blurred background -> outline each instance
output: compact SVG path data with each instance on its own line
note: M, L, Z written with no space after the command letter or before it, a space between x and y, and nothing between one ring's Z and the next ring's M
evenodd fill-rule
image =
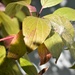
M35 50L35 51L29 54L30 59L34 64L36 66L39 72L42 68L43 68L47 66L48 67L49 67L48 71L45 73L43 74L46 75L75 75L75 70L69 69L70 65L71 67L73 63L74 65L74 61L69 51L68 50L64 50L61 54L57 63L56 65L55 63L55 59L51 58L49 62L44 65L40 66L39 63L40 59L39 61L39 57L37 53L37 50ZM47 8L42 11L41 16L48 15L46 14L52 13L52 12L60 7L67 7L74 8L75 10L75 0L63 0L63 2L62 3L51 8ZM40 0L32 0L32 5L33 5L39 10L37 10L39 13L41 6ZM73 25L75 28L75 24L73 21Z

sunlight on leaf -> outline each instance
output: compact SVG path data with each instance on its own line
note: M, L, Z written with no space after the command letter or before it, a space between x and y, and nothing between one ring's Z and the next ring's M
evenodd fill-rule
M5 47L0 45L0 66L2 64L5 59L6 55L6 52Z
M41 0L42 8L45 8L54 6L60 3L61 2L63 1L61 0Z
M33 64L29 61L23 58L20 58L20 64L23 69L27 74L28 75L38 75L37 71Z
M74 16L75 12L75 9L74 9L67 7L63 7L58 9L53 13L56 14L61 15L72 21L75 21L75 14Z
M47 39L44 43L45 45L52 55L52 57L56 58L57 59L58 59L62 51L64 46L63 43L62 39L61 38L58 33L55 33L54 35Z
M39 18L30 16L26 18L25 18L23 22L23 28L22 26L23 30L23 35L26 37L24 39L26 44L30 49L35 50L40 44L44 42L45 38L46 39L50 32L51 28L48 24L49 24L48 20L46 19Z
M0 17L2 25L1 27L3 28L1 28L3 35L3 36L12 35L13 34L17 34L19 31L19 25L15 23L17 22L15 22L8 16L4 13L0 11Z
M56 32L60 34L58 35L61 35L64 40L68 43L72 43L74 38L74 29L72 25L69 21L69 19L68 21L65 17L53 14L51 15L51 14L43 17L49 19L52 26L55 31Z

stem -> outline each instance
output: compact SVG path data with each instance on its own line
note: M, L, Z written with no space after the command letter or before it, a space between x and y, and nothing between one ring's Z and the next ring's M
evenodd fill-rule
M42 7L39 13L39 15L40 15L43 9L43 7Z
M30 12L30 16L32 16L32 12Z
M2 41L12 39L14 38L14 34L13 36L8 36L4 38L0 39L0 41Z

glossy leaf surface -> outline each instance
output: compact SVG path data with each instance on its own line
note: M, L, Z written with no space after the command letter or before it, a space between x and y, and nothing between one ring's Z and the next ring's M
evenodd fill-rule
M20 58L20 64L23 69L27 74L28 75L38 75L37 71L33 64L29 61L23 58Z
M50 32L51 28L48 24L49 24L48 20L40 18L30 16L26 18L25 18L23 22L23 28L22 26L23 30L23 35L26 37L24 39L27 46L31 48L33 50L37 48L38 46L39 45L44 42L45 38L46 39Z
M41 0L42 7L45 8L54 6L60 3L61 2L63 1L61 0Z
M72 25L69 21L69 19L68 21L65 17L57 15L51 14L53 15L48 15L43 18L48 18L49 19L52 26L55 32L59 33L59 35L61 35L64 40L69 43L72 43L74 38L74 29Z
M2 28L1 29L4 37L5 36L15 34L17 34L19 31L19 25L18 25L8 16L4 13L0 11L0 17L2 24Z
M5 47L0 45L0 66L2 64L5 59L6 55L6 52Z
M74 17L75 11L75 10L71 8L67 7L63 7L58 9L53 13L56 14L61 15L72 21L75 21L75 15Z
M0 75L23 75L20 70L16 62L14 62L16 61L12 59L8 59L6 58L4 62L0 65Z

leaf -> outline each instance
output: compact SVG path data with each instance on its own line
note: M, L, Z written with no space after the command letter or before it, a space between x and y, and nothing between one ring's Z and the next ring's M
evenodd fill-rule
M6 56L6 51L4 46L0 45L0 66L2 64Z
M32 16L34 16L34 14L32 14L37 12L37 11L35 7L31 5L27 5L28 8L30 12L31 17Z
M69 50L74 59L75 59L75 42L74 42L69 46Z
M0 17L0 24L1 26L1 22L2 22Z
M68 43L72 43L74 38L74 29L72 25L69 21L69 19L68 21L65 17L53 14L51 15L51 14L44 17L45 18L49 19L52 26L55 32L59 33L60 37L61 35L63 39Z
M26 52L22 58L26 59L26 60L30 61L29 57L27 53Z
M47 39L44 43L47 48L50 52L52 56L53 57L57 59L58 59L61 53L64 46L63 42L61 38L58 33L55 33L54 35Z
M19 30L19 25L14 22L11 18L4 13L0 11L0 17L2 24L2 28L1 29L4 37L5 36L12 35L13 34L17 34L18 33L20 29Z
M2 2L5 6L11 2L13 2L11 0L7 0L6 2L6 0L2 0Z
M75 64L74 64L69 68L71 69L75 69Z
M7 57L1 66L0 64L0 75L24 75L22 74L20 69L15 61L16 60L11 59L7 59Z
M22 0L20 1L24 1L28 4L32 3L31 2L31 0Z
M75 10L71 8L67 7L63 7L58 9L52 14L54 14L61 15L67 18L68 20L75 21L75 15L74 17L75 11Z
M45 38L46 39L50 32L51 28L48 24L49 24L48 21L48 20L41 18L39 18L30 16L26 18L25 18L23 22L23 28L22 26L23 30L22 28L23 32L24 37L25 35L24 41L25 39L25 43L30 49L35 50L40 44L44 42Z
M61 2L63 1L61 0L41 0L42 8L45 8L54 6L60 3Z
M36 12L37 11L35 7L31 5L27 5L27 7L28 7L30 12Z
M44 64L49 61L52 56L50 52L48 50L44 44L41 44L38 48L38 53L40 57L40 65Z
M15 25L19 26L19 22L17 18L15 16L12 20L15 24Z
M24 0L26 1L21 1L10 3L7 5L5 11L7 15L8 13L8 15L13 17L18 11L22 9L23 6L28 6L30 4L31 0Z
M26 16L22 11L18 11L15 16L22 22Z
M12 40L8 49L9 49L7 56L8 58L12 58L17 59L23 56L26 52L26 48L23 38L22 32L21 31L16 35L14 36L13 40Z
M27 74L28 75L38 75L37 71L33 64L29 61L23 58L20 58L20 64L23 69Z

